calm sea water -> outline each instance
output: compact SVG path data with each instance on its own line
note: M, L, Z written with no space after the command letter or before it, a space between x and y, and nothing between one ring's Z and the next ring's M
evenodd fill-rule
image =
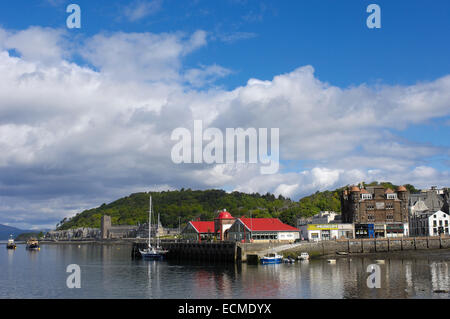
M449 293L435 293L436 289L450 291L450 250L426 251L392 255L388 258L384 257L385 263L381 265L381 289L367 289L367 266L372 263L381 256L339 258L335 265L323 260L314 260L292 264L268 265L206 265L191 263L160 262L130 259L130 245L42 245L41 251L26 251L24 245L19 245L15 251L9 250L2 244L0 251L0 298L254 298L450 298ZM78 264L81 268L81 289L69 289L66 285L67 276L66 267L70 264Z

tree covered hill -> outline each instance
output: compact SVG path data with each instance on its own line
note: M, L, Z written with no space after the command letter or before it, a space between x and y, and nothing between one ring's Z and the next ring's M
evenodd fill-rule
M86 210L70 219L64 219L57 225L57 229L61 230L80 227L99 227L102 215L110 215L114 225L134 225L148 222L149 195L152 194L153 208L154 212L160 214L161 223L166 227L178 227L179 219L182 225L191 220L213 220L216 211L226 209L234 216L247 216L251 213L253 217L269 217L279 215L280 211L293 205L292 201L281 196L277 197L269 193L265 195L236 192L228 193L222 190L213 190L197 191L181 189L183 190L143 193L136 193L117 200L109 204L103 204L97 208Z
M146 223L148 218L149 195L152 195L154 213L159 213L162 225L171 228L177 228L180 220L182 226L192 220L212 220L218 210L226 209L235 217L247 216L260 217L275 217L295 227L297 218L313 216L321 211L331 211L340 212L340 203L339 194L344 188L339 188L332 191L317 192L296 202L282 196L277 197L269 193L262 195L257 193L249 194L238 192L228 193L222 190L198 190L184 189L173 191L135 193L108 204L103 204L99 207L83 211L70 219L65 218L57 226L58 230L82 227L90 227L99 228L102 215L111 215L113 225L134 225ZM398 186L388 182L373 182L369 184L362 183L366 186L382 185L394 189ZM406 185L410 192L417 192L413 185Z

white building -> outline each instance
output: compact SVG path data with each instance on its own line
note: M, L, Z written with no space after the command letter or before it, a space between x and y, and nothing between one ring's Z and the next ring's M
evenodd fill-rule
M333 240L337 239L350 238L354 238L354 224L306 224L300 226L300 234L301 238L311 241Z
M450 216L443 211L439 210L440 211L432 212L428 211L418 212L410 217L410 234L413 236L438 236L442 234L449 235Z
M333 211L321 211L321 212L311 217L307 218L299 218L297 221L297 227L308 224L320 224L339 223L340 221L340 215Z

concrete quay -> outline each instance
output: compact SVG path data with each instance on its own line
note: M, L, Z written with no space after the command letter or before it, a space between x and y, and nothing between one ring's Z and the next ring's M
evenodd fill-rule
M445 249L450 248L450 236L443 237L418 237L410 238L346 239L315 242L305 242L293 244L273 243L243 243L227 241L221 242L162 242L160 246L170 251L167 255L168 259L201 261L208 262L220 262L237 263L246 262L253 263L258 262L260 258L270 252L275 252L285 255L296 256L303 252L309 253L312 258L327 255L331 255L340 253L355 254L380 253L386 253L399 251L435 249ZM146 247L145 241L135 241L132 246L132 257L135 258L141 257L138 250Z

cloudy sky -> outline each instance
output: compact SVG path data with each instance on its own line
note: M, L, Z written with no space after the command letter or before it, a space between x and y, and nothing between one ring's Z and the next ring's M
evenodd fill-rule
M239 191L282 194L295 200L319 190L331 189L360 181L390 181L400 184L409 183L422 187L450 185L450 3L446 1L377 1L381 8L382 29L368 29L366 7L372 1L319 1L185 0L80 1L45 0L39 1L1 1L0 6L0 223L25 228L51 228L63 218L134 192L186 188L199 189L216 188ZM280 128L280 171L271 175L261 175L258 164L221 165L195 164L173 164L171 132L178 127L192 129L194 120L202 120L205 127L225 128ZM81 29L67 29L66 6L75 2L81 7Z

